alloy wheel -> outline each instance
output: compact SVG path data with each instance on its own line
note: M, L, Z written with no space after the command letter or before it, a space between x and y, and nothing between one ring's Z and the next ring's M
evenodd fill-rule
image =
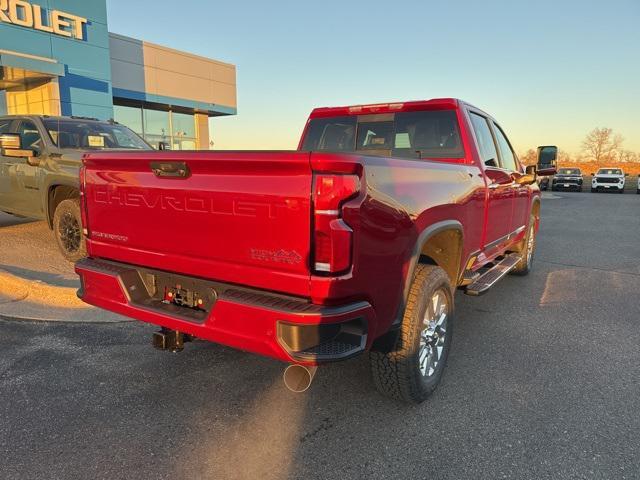
M448 297L442 289L438 289L432 296L426 309L423 321L424 327L420 335L420 340L418 357L418 361L421 374L426 377L431 377L435 372L442 359L446 339L447 329L447 320L449 313L449 306Z
M73 253L79 250L81 242L81 229L78 220L70 213L65 213L60 220L58 228L60 239L65 250L69 253Z

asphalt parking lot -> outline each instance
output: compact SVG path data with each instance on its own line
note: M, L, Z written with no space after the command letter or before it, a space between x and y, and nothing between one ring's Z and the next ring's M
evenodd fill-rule
M432 398L420 406L408 406L380 397L371 384L366 357L321 368L309 392L297 396L284 390L281 363L211 344L195 342L178 355L155 351L148 345L153 327L137 323L77 324L0 320L0 453L0 476L4 479L99 478L324 479L328 478L429 479L635 479L640 473L640 195L597 195L586 193L556 193L545 197L534 272L527 277L509 277L482 298L458 295L454 343L443 382ZM71 281L62 270L58 282Z

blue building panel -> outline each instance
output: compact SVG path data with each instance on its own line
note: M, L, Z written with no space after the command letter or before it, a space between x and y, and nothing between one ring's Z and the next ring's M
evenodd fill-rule
M48 8L55 9L90 19L94 23L102 23L105 27L107 24L107 9L105 0L40 0L32 3L37 3L43 5L48 4Z
M58 76L62 109L62 114L88 116L107 119L113 117L113 100L111 92L111 74L106 6L106 0L36 0L29 3L41 6L44 19L49 19L51 10L57 10L88 19L81 39L66 37L29 28L4 23L0 24L0 48L28 56L12 56L9 60L17 67ZM53 59L56 64L26 57L35 56Z
M16 52L48 58L53 58L51 47L51 35L35 30L25 28L4 23L0 23L0 48L3 50Z

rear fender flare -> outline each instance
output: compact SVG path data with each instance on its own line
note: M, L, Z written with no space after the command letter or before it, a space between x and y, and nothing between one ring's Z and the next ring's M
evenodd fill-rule
M417 239L410 257L406 276L403 281L404 283L396 315L389 331L376 339L372 348L375 350L390 351L395 344L407 301L412 281L423 250L428 241L439 233L449 230L453 230L459 232L462 240L464 239L464 230L462 224L456 220L444 220L431 225L421 232ZM456 286L452 283L452 289Z

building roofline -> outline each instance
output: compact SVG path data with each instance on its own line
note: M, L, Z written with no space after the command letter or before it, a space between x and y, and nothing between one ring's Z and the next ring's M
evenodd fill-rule
M236 65L231 63L225 62L207 57L176 49L144 40L136 39L136 38L112 32L109 32L109 35L121 40L137 44L146 45L166 51L206 62L215 63L227 67L236 69Z

